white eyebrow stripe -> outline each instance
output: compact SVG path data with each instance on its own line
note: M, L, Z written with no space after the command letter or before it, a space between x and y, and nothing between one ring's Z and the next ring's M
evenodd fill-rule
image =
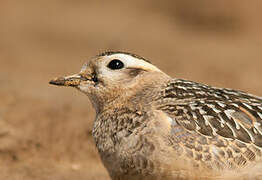
M108 58L109 56L111 60L116 59L122 60L124 63L126 67L130 67L139 68L146 70L150 70L155 71L162 72L162 71L153 65L148 62L147 62L142 59L137 58L127 54L119 54L121 53L117 54L109 55Z

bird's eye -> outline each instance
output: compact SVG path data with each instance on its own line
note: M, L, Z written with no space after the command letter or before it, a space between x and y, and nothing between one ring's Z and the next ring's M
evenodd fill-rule
M122 69L124 67L124 63L121 61L117 59L113 59L112 62L111 60L107 66L109 68L113 70L120 69Z

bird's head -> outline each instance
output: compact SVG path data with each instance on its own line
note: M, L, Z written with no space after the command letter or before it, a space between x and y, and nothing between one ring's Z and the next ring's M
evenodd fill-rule
M98 112L104 105L122 97L127 98L139 92L143 94L143 91L150 90L151 85L153 89L153 87L160 82L168 79L169 77L159 69L148 61L140 56L128 53L120 52L105 52L93 58L83 66L80 72L76 74L64 77L56 78L50 81L50 84L61 86L69 86L74 87L78 89L82 92L89 96L90 100Z

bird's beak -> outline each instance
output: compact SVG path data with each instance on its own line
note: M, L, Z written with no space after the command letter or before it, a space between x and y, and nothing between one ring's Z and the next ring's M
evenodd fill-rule
M49 84L60 86L70 86L75 87L79 85L80 85L81 81L82 81L84 80L83 76L82 76L79 74L74 74L74 75L63 77L56 78L50 81Z

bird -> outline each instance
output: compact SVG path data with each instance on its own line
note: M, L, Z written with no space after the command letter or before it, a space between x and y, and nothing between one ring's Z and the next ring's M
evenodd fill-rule
M92 58L84 65L79 73L67 76L52 79L49 83L53 85L72 87L87 95L95 109L96 115L93 125L92 135L100 157L112 180L150 180L173 179L177 180L196 179L217 179L221 180L230 179L262 179L262 98L245 92L228 88L219 88L188 80L171 77L143 57L131 53L119 51L106 51Z

